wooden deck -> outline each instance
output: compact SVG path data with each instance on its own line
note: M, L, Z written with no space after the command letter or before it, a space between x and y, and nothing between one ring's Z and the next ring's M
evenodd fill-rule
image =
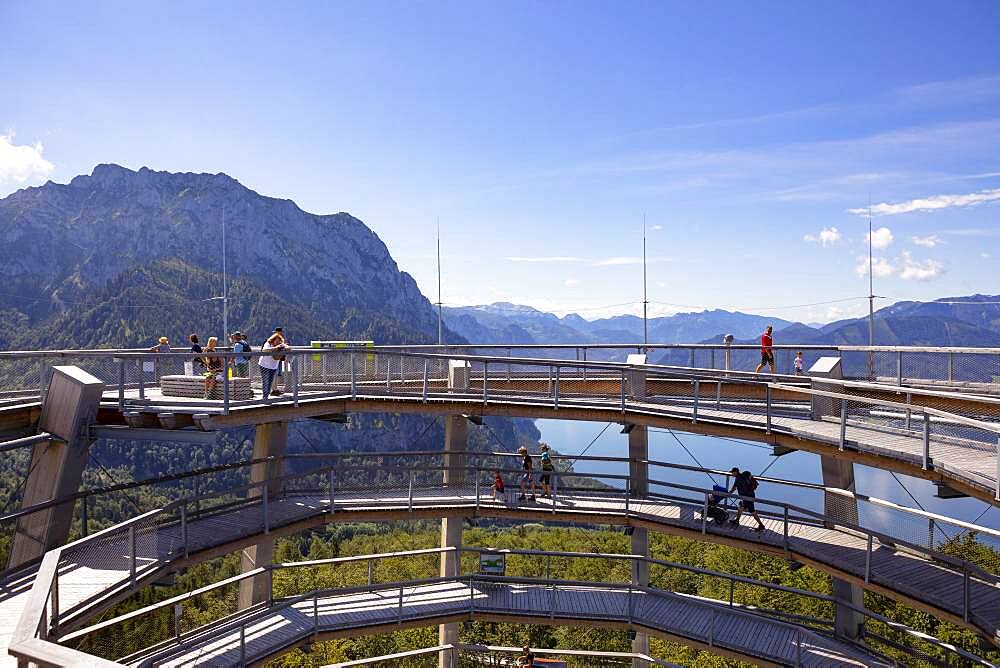
M266 660L301 642L338 636L377 633L404 625L428 625L451 619L500 619L514 623L569 624L592 623L643 630L768 665L839 666L883 666L878 658L837 640L738 609L677 595L646 590L630 592L620 589L594 586L550 587L542 585L472 581L467 579L349 594L326 594L287 605L277 602L271 610L250 613L204 633L192 636L131 664L139 666L230 666ZM240 626L244 626L242 652Z
M639 525L654 530L701 538L701 508L667 501L632 499L626 512L625 501L596 493L559 496L555 502L545 499L523 505L495 502L485 491L477 503L474 493L440 489L415 489L411 503L408 490L388 489L373 495L371 491L337 491L332 514L328 498L296 494L270 501L268 511L270 534L280 535L331 522L350 522L453 515L475 515L492 517ZM978 631L1000 645L1000 587L974 578L970 580L972 607L969 624L963 623L963 575L946 567L875 542L870 565L870 582L864 583L867 546L866 538L808 523L792 521L789 527L788 556L935 614ZM181 530L177 524L143 529L137 532L138 587L151 582L167 571L259 541L264 521L262 505L256 503L201 517L192 517L187 524L190 560L167 556L181 545ZM75 627L131 592L127 536L120 534L110 536L64 562L59 574L60 604L66 628ZM751 531L749 522L738 528L707 523L704 539L777 555L785 555L782 521L765 518L766 532ZM3 633L9 633L26 599L28 578L0 599L0 619L4 622ZM297 618L293 617L283 623L292 625Z

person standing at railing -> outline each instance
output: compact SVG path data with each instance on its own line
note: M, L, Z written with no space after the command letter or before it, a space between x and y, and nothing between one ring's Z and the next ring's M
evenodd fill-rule
M252 349L241 332L237 331L232 334L230 338L232 349L234 353L246 353ZM249 377L249 368L250 356L239 356L234 359L234 377Z
M520 493L519 500L522 501L526 499L525 493L528 486L530 485L531 493L530 499L532 502L536 501L536 485L533 474L533 464L531 456L526 447L523 446L517 449L522 458L522 472L520 484Z
M150 352L157 353L170 353L171 350L167 336L160 336L157 344L150 348ZM143 369L143 373L151 371L154 375L154 381L158 382L159 377L162 375L161 370L162 362L158 359L154 359L151 365L147 366L144 362Z
M192 361L192 371L194 374L201 375L204 370L203 349L199 342L199 337L193 332L189 337L189 341L191 344L190 352L196 355Z
M804 375L804 362L801 351L797 351L793 363L794 367L795 375Z
M204 363L206 368L205 375L205 386L204 399L216 398L215 394L216 386L219 381L226 382L225 373L225 364L223 358L218 355L217 346L218 338L213 336L209 338L206 345Z
M284 340L280 332L276 330L267 340L262 348L262 352L271 354L260 355L258 359L262 383L263 395L264 400L272 393L272 387L279 367L284 356L273 353L286 349ZM280 389L274 388L273 393L276 396L281 394Z
M531 668L535 666L535 656L527 646L523 648L522 653L517 659L517 666L520 668Z
M540 455L541 473L540 480L543 490L543 497L547 498L551 498L551 476L554 471L554 466L550 454L550 447L545 443L540 443Z
M502 501L504 496L505 488L503 478L500 470L494 470L494 481L492 486L493 492L493 497L495 501L499 500Z
M773 341L772 337L773 327L769 324L761 337L761 363L756 367L755 372L759 374L766 365L770 367L771 374L775 376L775 363L773 353Z
M758 486L758 482L754 476L748 471L740 472L737 467L733 467L730 472L734 477L734 483L730 493L734 491L739 494L740 498L736 516L730 523L738 527L741 516L744 511L753 516L758 525L755 529L757 531L762 531L766 528L755 509L755 491Z

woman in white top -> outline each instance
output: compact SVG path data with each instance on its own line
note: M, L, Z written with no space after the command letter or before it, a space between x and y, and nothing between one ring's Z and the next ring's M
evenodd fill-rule
M280 355L266 354L259 356L258 361L262 381L263 397L265 399L270 395L275 376L280 364ZM269 337L262 348L262 352L269 352L286 349L283 337L280 333L276 332ZM274 394L279 395L281 390L275 390Z

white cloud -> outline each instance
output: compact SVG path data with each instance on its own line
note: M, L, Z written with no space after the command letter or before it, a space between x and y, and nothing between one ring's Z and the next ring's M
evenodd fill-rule
M942 243L942 240L936 235L930 235L925 237L915 236L911 237L913 244L923 247L932 248Z
M894 238L890 229L886 227L876 228L871 234L865 234L865 241L867 244L870 238L872 247L876 249L884 249L891 245Z
M981 258L985 259L989 259L991 256L991 254L987 252L981 252L980 255Z
M886 278L895 276L903 280L928 281L939 277L946 271L943 263L934 259L927 259L923 261L914 260L909 252L904 250L894 261L884 257L873 257L872 262L872 270L875 278ZM859 277L868 276L869 271L868 258L864 256L858 256L855 271Z
M648 228L649 231L659 231L664 229L663 225L662 225L656 224L658 225L653 225Z
M504 260L515 262L532 263L546 263L569 262L582 262L583 258L568 256L541 256L533 257L512 256L508 257L503 257Z
M824 228L816 235L808 234L804 236L804 240L808 242L817 242L824 246L832 245L841 239L842 235L836 227L831 227L829 228Z
M897 270L891 261L883 257L874 257L872 260L872 270L875 278L886 278L895 274ZM868 275L869 271L869 259L865 256L859 256L857 259L857 264L855 268L857 275L863 277Z
M633 265L642 263L642 257L636 256L620 256L616 257L612 257L599 260L595 262L595 266L610 266Z
M37 142L33 145L15 145L14 140L14 132L10 131L7 135L0 135L0 183L7 181L14 181L21 183L31 180L46 178L54 169L54 165L42 157L43 149L41 142Z
M903 250L899 260L900 264L899 277L904 280L909 280L924 281L931 280L940 276L944 273L945 268L942 262L932 259L928 259L922 262L913 260L909 252Z
M571 278L564 281L564 285L567 287L575 287L580 284L578 279L575 279Z
M871 215L878 216L896 215L920 211L924 212L953 207L966 207L992 201L1000 200L1000 188L995 188L968 194L955 194L937 195L894 203L881 203L871 206ZM868 208L854 208L847 211L850 213L863 216L868 214Z

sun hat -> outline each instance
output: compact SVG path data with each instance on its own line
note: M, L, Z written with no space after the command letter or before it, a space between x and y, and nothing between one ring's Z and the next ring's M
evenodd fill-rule
M518 448L518 452L521 453L526 453L528 452L526 447L522 446Z
M167 337L163 336L159 337L159 343L162 344L168 344L169 342Z

